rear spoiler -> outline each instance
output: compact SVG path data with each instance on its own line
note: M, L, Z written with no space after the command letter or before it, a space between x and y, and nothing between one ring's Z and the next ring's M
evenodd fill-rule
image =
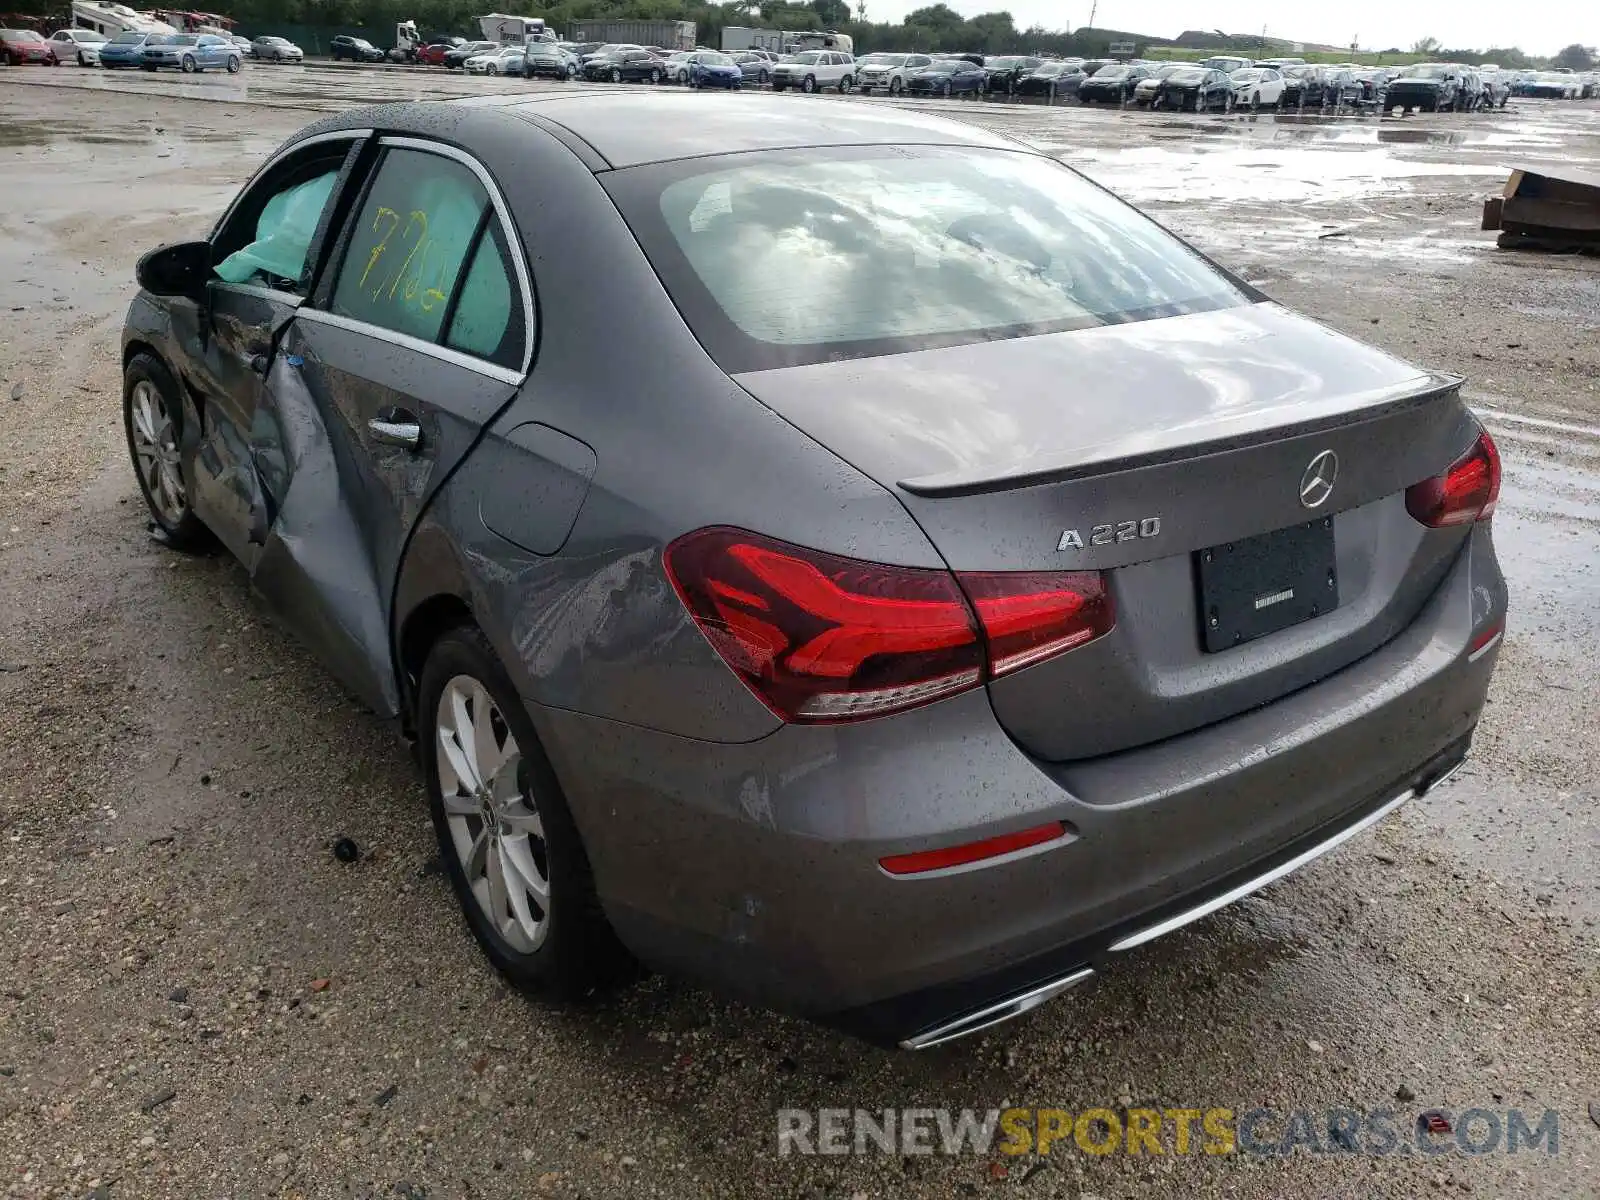
M910 494L931 498L950 497L1064 482L1073 479L1220 453L1259 442L1266 436L1285 437L1312 433L1349 424L1354 419L1364 420L1424 406L1457 394L1465 378L1443 373L1429 373L1390 387L1334 397L1315 405L1301 402L1274 407L1262 407L1228 417L1208 415L1195 422L1154 430L1133 429L1125 436L1095 444L1049 451L998 468L988 467L945 472L897 481L897 486Z

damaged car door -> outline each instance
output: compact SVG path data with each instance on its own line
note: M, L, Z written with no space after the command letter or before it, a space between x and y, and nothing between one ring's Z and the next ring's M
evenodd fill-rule
M281 336L309 291L321 230L338 183L361 138L347 134L302 148L268 165L225 214L211 238L212 272L200 302L173 308L174 332L188 350L183 381L200 420L186 423L183 451L192 481L194 509L232 553L254 572L278 499L258 470L254 427L275 370Z
M298 309L283 342L286 378L272 393L276 421L283 432L288 498L266 545L256 581L343 681L377 711L396 712L398 697L388 634L393 587L408 534L433 493L474 444L484 426L514 397L526 373L532 348L533 304L527 272L504 205L487 170L461 150L418 139L384 138L360 196L351 205L312 300Z

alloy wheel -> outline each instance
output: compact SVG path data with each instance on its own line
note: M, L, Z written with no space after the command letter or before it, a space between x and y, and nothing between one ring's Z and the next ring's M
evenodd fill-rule
M518 953L532 953L544 943L548 931L551 895L548 855L544 829L537 804L524 785L521 752L507 722L483 684L468 674L451 677L440 695L435 716L440 791L451 840L474 898L495 932Z
M130 425L136 462L152 506L165 527L177 527L188 513L187 491L182 478L176 428L161 391L150 380L141 380L134 386L130 401Z

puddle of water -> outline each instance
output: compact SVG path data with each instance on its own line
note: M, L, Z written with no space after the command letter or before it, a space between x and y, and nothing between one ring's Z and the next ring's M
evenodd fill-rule
M1417 161L1398 158L1381 148L1330 153L1316 149L1269 145L1222 148L1196 145L1184 150L1164 146L1077 150L1063 156L1135 203L1158 201L1237 201L1261 203L1323 203L1413 191L1415 181L1427 178L1504 175L1502 165Z
M1377 140L1381 143L1420 144L1439 146L1460 146L1467 143L1469 136L1466 131L1445 130L1424 128L1388 127L1377 129Z

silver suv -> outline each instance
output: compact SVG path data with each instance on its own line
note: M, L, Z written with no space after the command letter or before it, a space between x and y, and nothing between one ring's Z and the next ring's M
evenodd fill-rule
M930 65L932 61L929 55L914 54L872 53L858 59L856 63L856 84L863 94L869 94L874 89L883 89L896 96L904 89L906 73Z
M848 92L854 84L856 67L854 57L842 52L823 50L809 50L794 54L777 63L772 70L772 86L775 91L783 91L792 86L810 94L826 87L836 87L842 94Z

